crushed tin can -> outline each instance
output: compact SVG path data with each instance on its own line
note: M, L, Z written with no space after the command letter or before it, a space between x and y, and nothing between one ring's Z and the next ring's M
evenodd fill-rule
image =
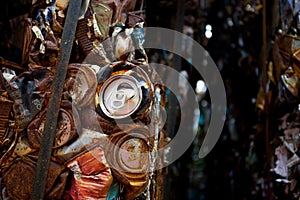
M102 40L108 37L109 33L109 28L111 23L113 12L113 11L109 6L105 4L101 1L97 0L93 0L91 3L92 8L93 8L95 20L96 20L96 24L93 26L98 26L94 28L97 29L99 29L100 35L100 39L102 39Z
M91 37L90 29L88 21L89 21L91 16L90 16L79 20L78 23L76 30L76 37L78 41L78 44L80 48L80 51L83 53L84 57L88 55L91 51L93 48L93 42L94 38ZM90 34L88 34L89 32ZM90 35L90 37L88 36Z
M150 130L145 126L128 125L124 125L121 131L115 133L109 136L110 143L108 145L106 152L106 157L110 167L114 176L118 181L124 185L124 198L128 200L136 198L144 192L148 184L149 177L150 153L152 147L149 145L153 139L150 134Z
M31 155L24 155L26 156L16 158L13 163L10 167L6 169L2 169L3 179L3 183L5 184L5 188L7 195L8 199L31 199L31 194L34 176L35 172L35 168L37 160L37 156ZM45 199L63 199L64 193L66 189L67 178L69 174L65 166L56 163L50 160L50 165L46 184L45 193Z
M59 148L67 144L72 142L79 137L78 135L81 131L81 124L79 119L79 115L76 111L76 109L72 109L71 103L67 101L63 101L59 112L57 130L55 136L55 140L52 148ZM27 128L27 134L28 140L32 148L39 149L42 135L44 131L47 109L44 109L31 121Z
M281 78L279 84L279 91L280 97L282 101L293 102L297 102L297 99L299 99L299 92L298 92L300 87L299 78L297 74L295 72L290 66L285 72L285 73L281 75Z
M84 154L90 150L95 148L95 146L98 146L104 149L106 147L108 143L107 135L103 133L83 128L82 131L77 139L71 143L67 144L61 148L57 148L53 150L53 155L59 163L68 163L73 160L77 157L83 154Z
M73 173L72 179L71 186L69 193L73 200L98 199L106 199L111 184L113 179L110 169L107 163L104 155L104 151L99 147L95 147L95 148L81 155L68 163L67 165Z
M95 98L96 108L97 111L101 116L106 117L113 119L124 119L129 117L136 118L150 108L152 104L153 100L153 86L148 75L143 69L133 63L121 61L120 62L116 62L106 67L102 68L99 72L101 79L98 78L99 85L98 86ZM105 78L102 77L105 73Z
M7 131L9 127L9 122L13 106L13 101L11 101L5 98L0 96L0 108L1 106L0 114L0 142L2 143L4 141L6 134Z
M138 84L137 80L130 76L126 75L117 75L110 78L105 82L100 90L99 99L100 97L100 107L104 114L112 118L117 119L127 117L134 113L137 109L141 103L142 97L142 91Z
M91 65L85 64L70 64L68 68L68 73L66 79L64 89L65 87L65 92L67 92L70 97L70 101L72 102L73 106L75 106L79 109L82 107L89 107L90 105L94 105L94 95L96 91L97 83L96 72L92 69Z
M14 77L9 83L8 88L8 94L10 99L14 101L13 109L15 121L18 128L22 129L26 128L29 123L37 113L41 111L46 104L47 98L47 94L49 95L50 91L50 87L53 79L53 75L52 72L46 69L36 69L38 70L24 72L18 76Z

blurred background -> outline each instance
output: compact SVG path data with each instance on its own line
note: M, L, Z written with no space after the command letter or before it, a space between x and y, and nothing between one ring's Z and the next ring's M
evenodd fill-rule
M184 0L172 1L156 0L146 5L147 21L147 26L163 27L177 30L192 37L207 50L221 72L226 89L227 99L227 117L223 131L217 144L207 157L200 159L198 155L201 144L206 132L210 116L210 97L203 83L187 61L181 60L179 65L175 58L163 52L153 52L152 61L166 63L186 72L188 79L195 89L199 96L200 118L198 123L199 127L193 146L175 163L168 168L165 197L167 199L189 199L193 200L216 199L268 199L268 179L266 161L265 133L259 129L264 127L264 122L260 121L259 113L256 105L256 101L262 79L263 69L262 65L263 37L263 1L235 0ZM277 2L268 0L268 22L266 26L271 27L272 8Z
M165 52L150 52L152 61L165 63L183 71L199 97L200 118L198 124L197 139L187 152L175 163L169 167L165 189L165 199L189 199L193 200L214 199L299 199L299 160L298 153L299 119L298 76L298 58L296 53L299 48L299 2L291 0L264 1L260 0L181 0L173 1L155 0L147 3L147 26L156 26L174 29L192 37L207 50L219 69L225 85L227 98L227 114L224 128L217 144L207 157L200 159L198 154L209 123L210 113L210 102L209 93L199 76L193 69L189 63ZM188 52L192 47L182 41L183 53L190 55L197 52ZM166 129L171 138L173 133ZM192 111L185 111L191 115Z

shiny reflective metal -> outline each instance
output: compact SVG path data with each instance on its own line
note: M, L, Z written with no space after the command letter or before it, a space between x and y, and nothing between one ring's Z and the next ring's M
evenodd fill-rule
M130 200L135 199L143 193L146 189L149 183L150 176L149 169L151 160L150 159L150 153L153 149L153 145L150 144L153 142L153 137L150 129L146 126L142 126L135 124L122 124L124 125L118 124L121 131L114 133L108 137L110 141L106 147L107 151L105 152L105 156L114 176L124 187L124 191L127 191L124 194L124 200Z
M285 73L286 74L281 75L281 79L283 83L284 87L286 87L294 97L298 97L298 90L300 85L298 76L297 75L292 68L288 68Z
M104 114L111 118L118 119L124 118L129 116L135 112L139 107L141 103L142 99L142 91L139 83L134 77L124 74L120 75L116 75L111 77L105 82L101 88L99 97L100 103L100 107Z

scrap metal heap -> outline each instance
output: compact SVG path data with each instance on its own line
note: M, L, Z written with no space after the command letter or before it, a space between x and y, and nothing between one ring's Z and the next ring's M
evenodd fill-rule
M270 162L269 171L271 172L272 184L268 187L272 188L272 195L277 199L299 199L300 195L299 174L300 176L299 137L299 116L300 112L299 101L299 82L300 72L299 74L300 49L299 36L300 2L296 0L288 1L279 0L274 5L272 17L279 20L273 24L274 32L274 36L271 44L270 55L266 68L264 76L265 84L262 84L257 101L257 107L263 115L261 115L265 122L265 134L270 136L266 137L267 147L267 155L271 158L266 162Z
M164 136L162 132L157 130L162 130L159 114L164 108L164 92L157 74L149 67L147 56L143 47L144 37L144 18L143 3L138 0L84 0L82 3L69 66L64 84L64 88L60 106L58 120L45 190L45 199L139 199L154 198L157 193L155 182L156 173L154 169L164 161L153 157L151 153L156 151L159 146L163 145ZM57 58L60 53L60 45L68 4L67 0L33 0L24 37L22 65L13 64L7 60L2 60L0 74L0 139L1 199L31 199L32 188L37 160L45 125L47 108L51 94L51 87L55 74ZM13 70L16 66L24 72L19 73ZM155 103L160 104L160 111L155 110ZM162 101L157 102L156 94Z

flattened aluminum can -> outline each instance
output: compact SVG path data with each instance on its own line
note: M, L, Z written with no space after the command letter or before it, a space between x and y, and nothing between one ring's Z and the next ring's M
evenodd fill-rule
M100 107L104 114L111 118L118 119L124 118L129 116L135 112L139 107L141 103L142 99L142 91L140 86L138 82L134 77L128 75L122 74L124 75L118 75L110 77L103 85L101 88L99 97L100 103Z

